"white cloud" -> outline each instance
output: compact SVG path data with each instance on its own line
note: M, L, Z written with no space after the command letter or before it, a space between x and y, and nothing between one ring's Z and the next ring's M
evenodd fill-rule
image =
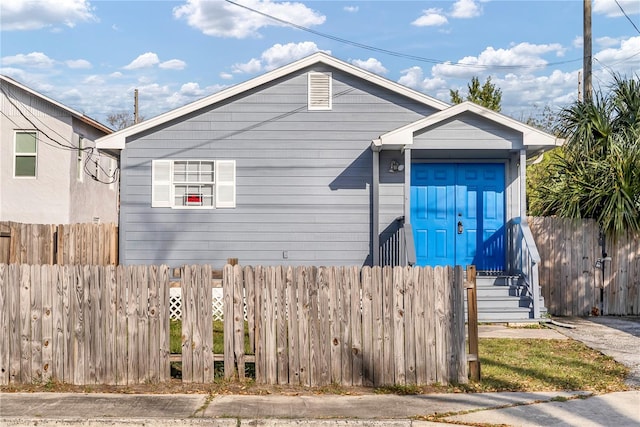
M189 82L182 85L178 91L174 92L167 97L158 99L157 101L167 105L167 108L175 108L204 97L221 90L227 86L216 85L202 89L198 83L194 82Z
M473 0L458 0L453 4L450 16L456 18L464 19L476 17L481 15L481 9L479 5Z
M621 17L624 15L615 0L594 0L592 11L596 14L603 14L608 17ZM619 4L629 16L640 14L640 2L636 0L616 0Z
M0 16L2 16L2 31L19 30L34 30L59 25L63 25L71 28L80 22L98 21L96 17L93 13L93 9L88 0L67 0L45 1L21 0L0 1Z
M549 52L554 53L558 56L562 56L566 50L558 43L537 45L525 42L513 46L507 49L488 47L477 57L471 56L464 57L454 64L450 62L433 66L432 72L435 76L450 77L470 77L487 71L491 71L491 67L518 66L526 66L522 68L534 68L546 65L549 62L541 56Z
M238 63L233 65L232 69L234 73L245 73L250 74L257 73L264 70L269 71L292 62L296 60L312 54L320 50L314 42L308 42L281 44L276 44L262 53L260 59L254 58L245 63Z
M602 48L617 46L620 44L621 40L620 38L615 38L606 36L604 37L600 37L595 39L595 44Z
M24 70L16 68L10 67L0 67L0 74L11 77L16 80L25 84L27 80L26 76L27 74Z
M129 64L123 68L127 70L131 70L152 67L159 64L159 59L156 53L148 52L139 56Z
M222 72L218 74L220 78L225 80L229 80L233 78L233 74L225 72Z
M74 69L88 69L92 68L92 66L90 62L86 60L82 59L77 59L79 60L69 60L65 61L66 64L69 68Z
M366 60L352 60L351 63L356 66L372 72L376 74L383 75L387 73L388 71L382 64L380 61L374 58L369 58Z
M510 73L502 78L492 78L492 83L502 90L503 98L503 106L530 105L560 105L559 99L571 95L577 98L578 78L578 71L564 72L558 70L553 70L549 75L536 76L529 74L522 74Z
M232 67L234 73L242 73L249 74L258 73L262 68L262 62L258 59L253 58L246 63L235 63Z
M430 94L439 90L441 90L447 87L447 82L443 79L439 77L431 78L425 78L422 68L418 66L415 66L401 71L402 75L397 82L411 88Z
M120 78L124 75L121 72L117 71L112 73L108 76L110 77L115 78Z
M580 50L583 46L583 37L581 36L576 36L572 42L572 46L575 48L580 48Z
M345 10L347 12L354 13L359 11L359 6L346 6L342 9Z
M421 27L424 26L439 26L447 24L448 22L447 18L443 15L442 9L435 8L431 8L423 11L423 15L418 18L411 23L412 25Z
M11 65L16 66L36 68L50 68L55 65L55 61L43 53L41 52L33 52L28 54L20 54L12 56L3 57L2 62L3 66L9 66Z
M636 36L620 42L619 48L607 48L595 54L594 68L604 67L608 73L613 67L613 70L622 74L630 75L633 73L637 73L640 68L640 36Z
M557 44L539 45L522 43L506 49L487 48L477 56L470 56L462 59L457 63L466 63L473 67L461 67L450 64L442 64L432 67L430 73L417 66L404 70L398 82L450 103L449 89L457 89L466 94L468 84L472 76L479 76L482 83L490 75L493 83L502 91L502 111L516 119L525 120L540 111L546 105L556 110L569 104L577 99L578 87L578 74L582 65L576 62L574 70L563 70L546 67L537 68L487 69L487 65L498 65L547 64L540 55L547 54L561 55L563 49ZM640 36L617 41L617 46L609 47L594 54L596 60L593 65L594 87L606 90L611 82L613 72L629 77L640 68ZM604 40L605 44L614 42L611 40Z
M178 70L182 70L186 68L186 64L184 61L176 59L172 59L161 63L159 64L159 68L164 69Z
M314 42L305 41L307 42L295 43L289 43L284 45L276 44L261 54L261 55L265 70L272 70L281 66L312 54L320 50Z
M96 75L92 75L87 77L83 80L83 83L88 84L93 84L100 85L105 84L105 79L101 76Z
M259 30L264 27L271 26L281 26L285 25L267 17L236 5L221 1L197 0L188 0L185 4L174 8L173 13L176 19L185 19L189 25L201 31L207 35L219 37L235 38L260 37ZM321 24L325 22L326 17L300 3L288 2L274 2L270 0L246 0L241 3L247 7L288 22L307 27Z
M192 96L203 96L204 94L198 83L193 82L189 82L182 85L180 91L181 94Z

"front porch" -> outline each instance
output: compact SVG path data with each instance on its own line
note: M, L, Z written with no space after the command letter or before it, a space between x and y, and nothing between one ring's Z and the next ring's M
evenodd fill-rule
M540 290L539 275L540 256L527 223L517 219L509 222L507 229L507 269L503 271L479 271L476 279L478 304L479 322L503 323L514 322L534 322L544 320L547 312ZM382 233L378 253L379 265L416 265L416 260L412 226L402 217L398 217L395 222Z
M463 103L434 114L416 122L383 135L372 142L373 160L373 265L416 265L425 266L448 265L475 265L481 276L478 286L478 301L480 320L484 322L533 321L541 319L546 312L540 296L538 268L540 257L526 220L526 164L562 142L550 135L472 103Z

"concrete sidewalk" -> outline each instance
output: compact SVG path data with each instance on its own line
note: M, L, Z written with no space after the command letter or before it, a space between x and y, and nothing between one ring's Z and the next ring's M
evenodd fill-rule
M7 426L144 426L270 426L405 426L422 427L440 425L485 423L518 426L640 426L640 390L597 396L563 392L527 393L436 394L408 396L382 395L336 396L280 396L224 395L212 397L205 395L151 395L48 393L0 393L0 425ZM418 420L434 414L451 414L438 423Z

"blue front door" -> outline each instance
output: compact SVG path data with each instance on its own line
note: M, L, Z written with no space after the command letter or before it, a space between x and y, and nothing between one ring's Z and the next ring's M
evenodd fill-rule
M411 194L410 219L414 232L414 238L418 265L475 265L478 270L504 270L505 255L504 248L504 164L487 164L417 163L411 165Z

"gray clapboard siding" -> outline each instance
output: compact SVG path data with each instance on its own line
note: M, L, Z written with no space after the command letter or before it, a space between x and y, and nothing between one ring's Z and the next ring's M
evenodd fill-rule
M413 149L426 148L444 148L456 144L467 144L471 148L476 148L479 142L486 142L487 148L496 149L509 149L522 147L522 134L490 121L482 120L469 113L443 122L437 126L427 128L422 132L414 137Z
M164 263L173 266L198 262L221 266L227 258L234 257L244 264L364 265L371 262L371 206L372 164L371 141L387 131L400 127L433 112L432 108L344 73L322 66L315 71L332 71L334 97L332 111L307 111L307 79L306 70L278 80L160 127L129 142L123 152L121 226L121 262L126 264L147 263ZM153 159L232 159L236 161L236 209L184 210L150 207L151 179L151 163ZM402 211L402 194L395 188L382 190L381 210Z

